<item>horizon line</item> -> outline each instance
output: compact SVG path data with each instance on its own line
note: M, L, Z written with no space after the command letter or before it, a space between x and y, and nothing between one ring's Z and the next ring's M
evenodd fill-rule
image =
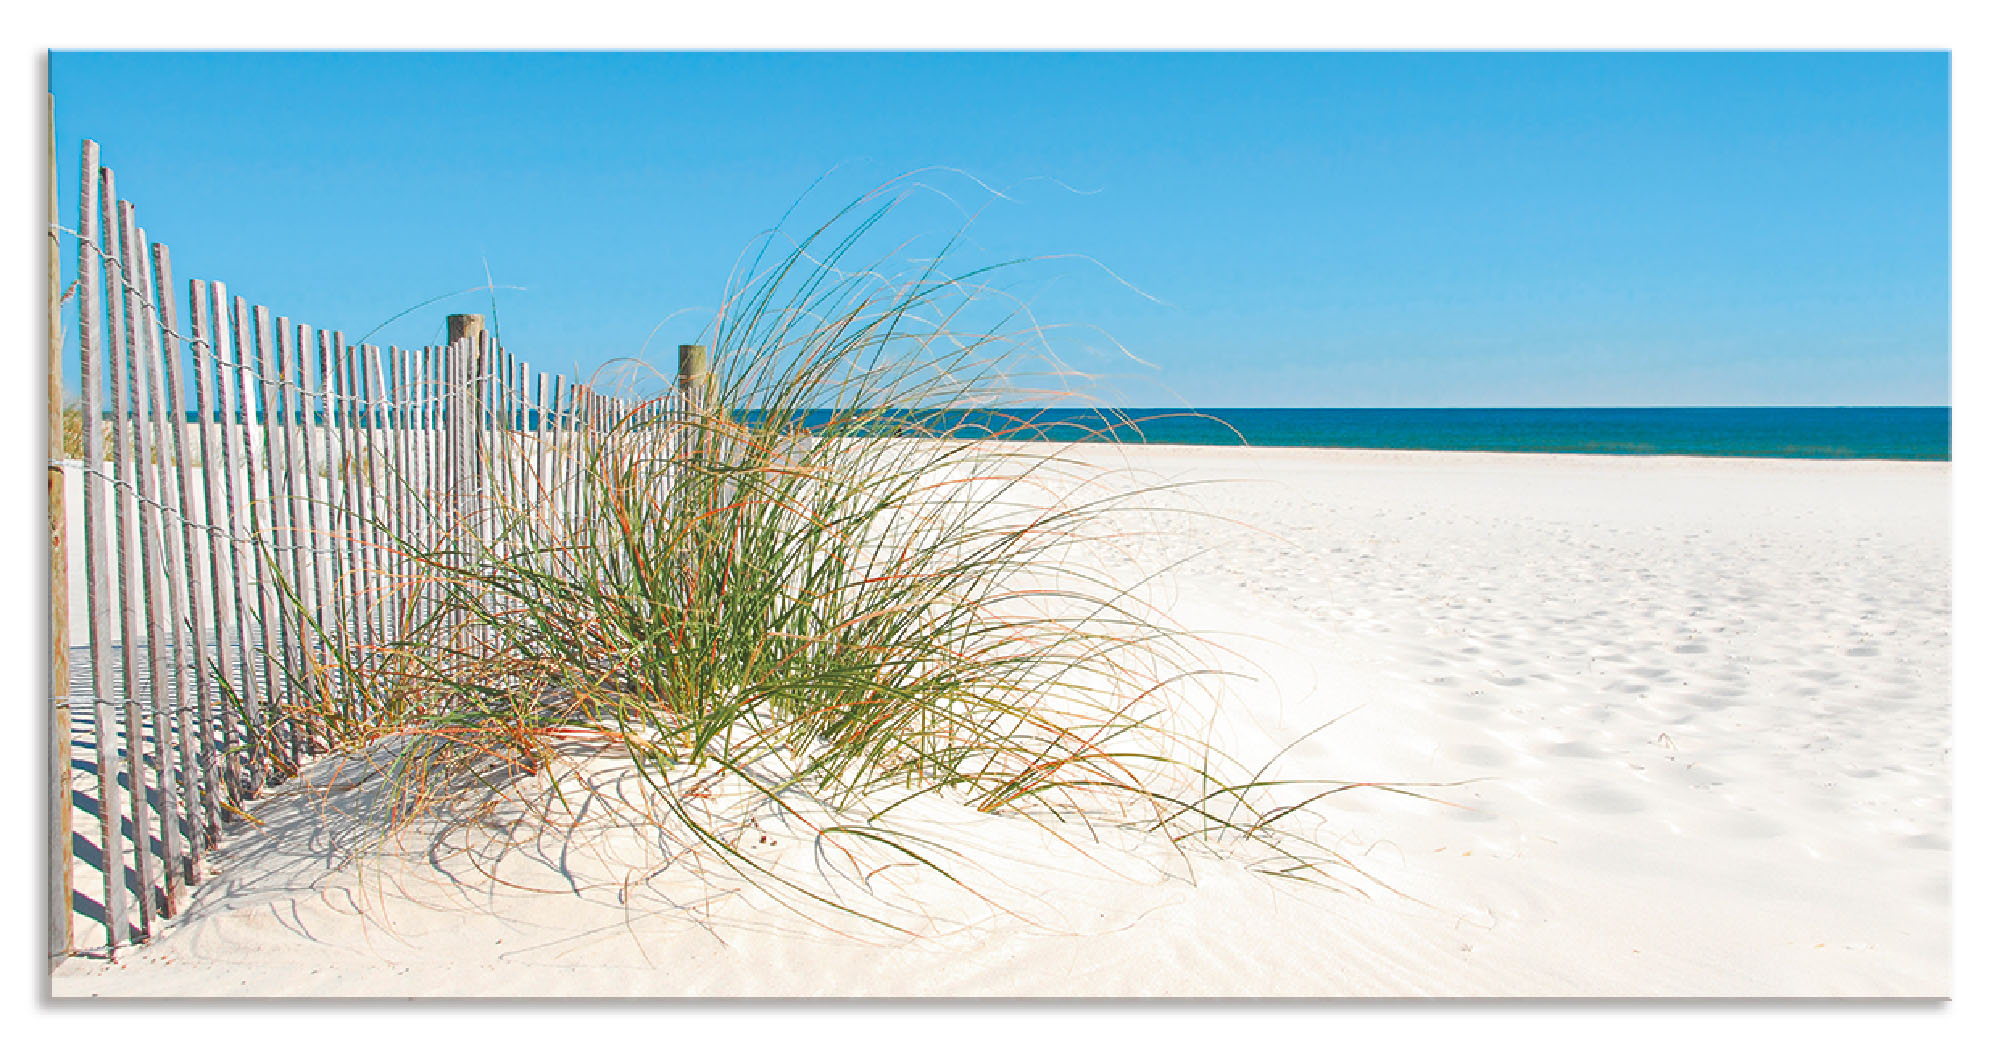
M1186 405L1178 407L1163 405L1099 405L1095 407L1123 410L1226 411L1255 410L1349 410L1372 411L1389 410L1406 411L1441 410L1615 410L1780 408L1950 408L1952 404L1855 404L1851 403L1803 404L1744 403L1740 404L1650 404L1463 405L1398 406L1394 405L1215 405L1200 406ZM1040 405L1049 408L1094 406L1071 404Z

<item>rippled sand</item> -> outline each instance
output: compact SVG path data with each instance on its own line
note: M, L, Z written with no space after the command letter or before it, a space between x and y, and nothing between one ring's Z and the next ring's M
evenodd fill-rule
M1148 842L1053 843L1008 822L938 804L911 817L963 851L1006 908L910 942L822 927L739 896L707 898L700 879L677 872L637 888L617 882L636 854L613 827L592 831L565 884L535 882L554 868L526 853L503 886L433 852L349 862L359 810L303 788L268 797L176 925L115 964L72 959L54 975L56 995L1948 995L1951 985L1950 465L1252 449L1093 450L1161 479L1209 481L1174 498L1218 518L1169 517L1121 546L1135 574L1174 564L1147 592L1182 624L1213 636L1244 675L1219 696L1218 740L1253 766L1340 714L1347 716L1283 754L1274 775L1431 782L1430 801L1356 791L1319 805L1322 833L1361 867L1364 895L1285 885L1217 857L1183 865ZM809 842L775 839L772 847L810 855Z

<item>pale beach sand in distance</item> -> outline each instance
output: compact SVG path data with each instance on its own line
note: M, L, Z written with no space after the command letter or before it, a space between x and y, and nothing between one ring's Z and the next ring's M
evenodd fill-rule
M1156 843L1052 842L1035 830L940 803L907 817L960 850L1011 916L941 898L939 933L917 941L824 927L744 895L717 897L682 867L646 883L631 868L646 851L615 828L537 844L502 861L502 885L447 850L369 857L363 810L380 789L359 764L324 761L299 783L257 801L181 918L115 963L72 958L52 976L55 996L1015 995L1948 996L1951 985L1950 464L1169 447L1097 448L1084 453L1161 479L1211 481L1173 500L1216 517L1172 516L1124 545L1135 578L1172 564L1146 591L1184 626L1215 637L1244 676L1223 687L1215 738L1251 768L1333 717L1348 716L1284 754L1272 775L1437 783L1428 801L1358 790L1319 804L1320 831L1364 872L1365 897L1253 876L1223 857L1178 866ZM776 835L772 845L812 869L812 843Z

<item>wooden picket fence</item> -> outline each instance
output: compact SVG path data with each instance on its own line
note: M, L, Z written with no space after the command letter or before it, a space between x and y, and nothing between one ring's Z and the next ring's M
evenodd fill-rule
M245 803L328 745L312 713L353 703L374 662L438 599L413 552L502 545L483 509L490 504L565 503L579 490L577 436L628 411L660 412L662 401L631 402L557 375L537 374L487 334L478 315L451 316L446 345L407 349L350 344L342 333L309 326L229 294L221 281L189 280L180 294L167 245L150 242L92 141L84 142L76 229L50 228L75 239L78 275L72 296L58 296L51 255L51 368L61 305L73 299L81 360L82 460L65 462L51 433L52 645L50 958L75 951L74 917L80 910L102 921L108 953L151 936L202 876L204 859ZM62 501L62 467L82 479L88 648L68 649ZM94 845L102 885L71 885L74 845ZM703 389L704 349L682 347L682 390ZM71 715L96 774L72 777ZM71 828L71 797L99 826ZM78 656L78 696L69 687L71 651ZM60 406L59 369L51 379L52 413Z

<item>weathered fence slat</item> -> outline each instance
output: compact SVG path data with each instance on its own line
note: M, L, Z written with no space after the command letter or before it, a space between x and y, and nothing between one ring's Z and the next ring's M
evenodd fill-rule
M354 559L351 571L357 587L357 612L362 620L360 635L372 661L381 637L376 615L372 503L371 464L369 456L367 369L365 363L368 346L363 344L347 347L343 368L347 383L349 431L354 469L346 476L352 488L354 507Z
M196 409L199 418L209 564L211 625L214 629L214 650L211 665L216 691L212 709L204 712L204 733L218 733L210 773L217 784L210 788L217 801L210 809L219 808L224 797L230 806L240 805L243 771L240 766L235 698L249 693L241 671L241 646L232 647L232 635L237 633L235 552L230 493L232 486L222 360L214 303L219 297L203 280L190 281L189 294L192 359Z
M503 497L507 510L503 520L509 536L509 550L519 549L525 540L521 527L526 514L532 509L525 499L527 474L533 458L523 452L528 446L528 428L526 369L521 361L504 349L504 410L502 418L503 442L497 453L506 469L506 486Z
M423 623L429 613L427 573L421 558L429 548L428 509L433 503L427 455L429 446L430 351L428 347L419 346L409 351L407 378L410 399L407 414L406 453L408 465L406 496L406 540L413 555L410 594L412 623Z
M532 452L534 466L532 472L532 497L538 525L545 524L549 515L550 475L552 462L553 440L550 424L550 377L548 373L537 373L535 378Z
M390 583L388 556L389 537L386 522L388 502L385 484L386 466L384 391L380 347L364 344L360 349L359 367L363 393L364 485L363 492L367 509L364 524L367 537L366 555L371 601L371 626L378 646L384 646L391 635L390 598L393 593Z
M576 435L580 424L578 415L581 384L572 379L563 376L560 425L563 438L563 451L560 482L565 521L576 521L580 512L580 501L582 457Z
M297 696L291 670L289 617L284 614L278 583L282 562L284 500L280 492L282 454L268 332L271 317L264 307L252 307L239 296L235 301L239 317L248 313L248 358L244 372L247 403L251 405L256 427L251 447L253 532L258 556L260 625L265 648L266 687L263 694L269 735L265 757L272 763L266 776L277 777L294 746L290 729Z
M115 494L102 470L106 457L103 420L105 411L104 388L108 366L100 323L104 305L99 193L101 185L98 143L84 140L78 232L80 399L83 427L86 593L94 706L93 721L105 921L109 951L115 957L118 946L129 939L129 919L124 890L125 855L112 698L113 659L109 644L115 610L111 598L111 507L106 505Z
M406 634L421 622L422 566L418 559L423 549L421 508L423 487L422 464L423 356L420 346L398 352L401 397L399 453L402 475L400 518L401 538L405 555L404 609Z
M481 505L496 556L504 557L504 528L506 515L495 511L511 502L511 458L504 453L510 445L511 362L506 352L494 342L489 344L489 361L486 406L486 429L490 438L484 451L490 487Z
M355 410L358 399L352 362L353 356L341 333L335 332L332 339L337 427L340 443L341 527L343 591L348 611L345 621L349 634L349 658L354 674L365 675L373 638L368 634L362 566L365 556L362 544L361 523L363 512L360 502L358 417ZM353 687L359 687L363 681L351 677Z
M174 768L176 817L174 823L179 862L176 872L184 889L196 880L201 838L199 814L202 804L192 710L198 701L199 686L193 669L200 653L194 637L189 565L192 557L187 525L185 420L179 383L179 360L184 348L173 323L171 270L162 275L161 266L168 259L163 245L147 243L143 229L139 236L147 251L146 270L155 347L152 369L158 403L160 471L164 573L174 648L174 703L167 717L175 742L171 757Z
M279 372L284 392L285 418L289 433L287 471L291 505L292 556L290 560L291 584L296 604L293 617L302 699L323 714L329 699L319 654L317 622L317 532L313 526L312 453L312 403L303 347L311 336L307 327L279 318ZM301 755L320 753L320 734L302 723L295 728L295 744Z
M253 536L246 528L250 495L246 457L249 447L236 352L239 340L230 312L226 286L220 280L209 285L215 404L221 416L225 520L229 535L228 551L231 609L235 640L236 692L224 706L230 741L230 795L240 801L260 794L263 778L261 695L257 674L258 656L252 644L252 596L255 579Z
M295 338L289 318L277 317L273 332L280 403L279 416L285 452L282 473L284 480L286 525L283 531L289 549L283 561L290 609L285 618L291 637L290 656L294 664L295 711L292 720L291 753L295 765L313 750L306 728L310 711L318 709L323 701L314 664L310 615L312 575L308 570L312 540L304 466L307 432L300 411L303 405L303 375L294 369Z
M152 727L153 761L157 794L154 806L160 832L163 882L160 906L165 917L177 912L184 862L181 843L181 778L176 758L175 721L186 689L181 667L180 613L172 586L176 528L169 517L178 513L165 484L168 456L161 338L151 291L153 281L145 235L137 225L132 205L121 201L122 220L126 228L129 264L135 271L135 362L140 379L133 390L139 423L141 498L142 573L145 585L150 683L148 714Z
M327 552L327 498L319 477L327 465L323 413L323 385L309 374L306 348L315 335L309 325L299 324L292 342L292 372L300 388L300 482L304 508L303 531L304 560L310 571L302 567L297 585L310 590L311 598L306 606L311 617L311 632L306 649L317 700L326 709L334 702L334 681L324 642L332 605L331 560Z
M152 848L153 834L144 741L146 723L141 707L140 664L135 649L147 632L144 598L145 578L133 579L141 554L140 451L134 447L143 427L136 410L140 400L135 308L129 260L129 236L115 189L115 180L107 167L103 186L108 272L117 274L118 293L108 297L111 333L115 452L118 462L119 491L113 503L118 521L119 600L123 613L120 656L124 694L124 761L139 889L139 938L150 938L156 912Z
M306 578L304 507L299 504L298 443L302 437L295 413L297 385L292 374L292 351L286 335L293 321L282 315L270 324L270 352L264 355L264 429L272 454L272 552L284 592L279 598L285 606L277 621L284 630L284 657L290 702L286 707L286 731L292 768L305 759L304 716L301 708L316 702L306 649L306 593L300 590ZM258 342L264 341L264 330L271 314L258 305Z
M248 792L253 797L260 793L271 772L271 745L277 732L273 708L279 696L281 646L268 558L269 531L265 521L270 503L266 463L257 452L269 427L261 416L257 385L256 335L247 302L240 295L231 297L232 332L237 373L235 385L242 418L241 444L245 466L244 522L248 536L244 549L248 559L249 591L254 600L255 629L252 638L257 647L252 680L257 687L245 704L252 716L251 765L253 789Z
M587 467L577 436L584 424L584 412L587 406L586 395L587 385L571 380L567 387L568 401L565 417L565 429L569 436L566 475L567 518L571 521L579 521L582 510L583 472Z
M336 660L343 714L350 716L354 713L354 681L351 667L342 662L350 657L352 636L349 613L346 536L348 519L345 511L346 487L341 479L346 466L344 441L345 425L342 415L335 332L323 329L317 333L319 366L317 388L321 398L321 415L317 425L324 454L322 478L325 529L318 544L325 552L325 568L321 578L326 585L323 629L330 629L340 659Z
M204 529L197 524L211 520L194 499L193 487L204 475L197 471L187 446L184 405L188 388L183 379L170 252L163 243L153 247L162 328L177 345L165 357L175 457L181 468L177 471L177 497L182 519L181 589L185 591L189 652L183 663L190 663L196 689L192 711L184 701L181 708L182 740L188 751L182 763L192 793L188 817L199 833L190 833L188 879L191 885L202 877L200 857L220 836L220 813L215 794L217 788L212 696L215 684L211 678L207 637L212 615L210 592L201 586L202 551L209 549ZM198 374L193 393L198 413L200 401ZM205 470L211 461L204 450L200 466ZM198 431L205 432L207 421L197 419Z
M402 350L392 344L384 352L378 370L378 383L383 391L383 409L385 432L384 463L385 531L390 539L387 551L388 574L384 581L392 638L402 639L409 631L407 592L409 565L407 557L407 524L404 513L408 474L404 456L405 449L403 415L406 392Z
M422 550L419 508L421 477L419 432L422 390L421 379L421 349L397 350L400 397L398 459L402 482L400 487L399 526L404 555L404 636L420 621L419 582L422 570L415 557Z
M452 384L454 355L446 344L432 347L431 430L429 443L431 462L431 495L427 547L436 558L442 558L450 523L457 512L452 479L454 449L451 440L452 410L455 399ZM444 583L441 577L434 579L432 587L433 609L444 601Z

